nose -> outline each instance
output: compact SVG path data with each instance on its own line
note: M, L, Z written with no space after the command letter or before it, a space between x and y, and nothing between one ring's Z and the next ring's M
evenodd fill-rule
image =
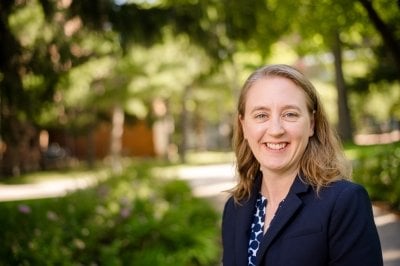
M285 131L281 121L280 117L276 117L272 119L271 119L269 124L268 127L267 131L269 135L274 136L278 136L284 134Z

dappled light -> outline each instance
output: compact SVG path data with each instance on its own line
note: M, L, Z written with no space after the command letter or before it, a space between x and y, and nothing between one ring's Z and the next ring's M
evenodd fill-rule
M73 1L12 0L0 2L0 195L0 228L9 228L0 237L5 244L0 245L0 264L14 265L66 263L88 265L126 265L139 261L144 265L220 265L220 214L232 188L237 184L236 159L232 148L235 129L236 107L241 85L253 70L267 64L287 64L300 70L315 85L329 121L334 126L353 165L353 180L365 186L374 204L375 221L382 239L392 241L383 245L385 262L390 266L400 262L400 243L390 237L399 233L400 189L400 9L398 1L326 0L316 5L308 1L299 1L294 9L292 0L268 1L123 0Z

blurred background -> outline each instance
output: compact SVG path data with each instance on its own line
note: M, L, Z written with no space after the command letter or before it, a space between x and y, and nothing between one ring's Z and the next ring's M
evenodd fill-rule
M354 163L354 179L364 185L375 202L380 202L392 210L400 210L400 0L326 0L322 1L262 0L234 1L220 0L1 0L0 8L0 182L7 184L34 182L45 179L88 176L95 178L98 185L63 198L4 202L0 211L3 221L3 242L0 253L8 265L35 265L47 260L76 265L217 265L220 254L218 229L219 215L208 201L200 203L188 184L163 175L178 177L177 172L166 171L181 166L223 163L234 164L231 148L232 123L238 92L245 79L254 69L266 64L281 63L296 66L311 79L321 96L331 122L337 129L349 157ZM208 221L213 229L206 233L193 232L199 220ZM26 214L41 213L30 220L26 221ZM62 229L53 222L62 220ZM186 221L188 226L173 226ZM167 229L168 233L162 234L160 228ZM193 244L192 253L186 249ZM185 208L187 217L181 213Z

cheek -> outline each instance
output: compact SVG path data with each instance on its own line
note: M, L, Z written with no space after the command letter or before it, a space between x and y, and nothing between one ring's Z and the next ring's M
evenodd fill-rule
M293 140L295 139L301 142L308 142L309 137L313 134L313 129L308 125L296 126L294 125L290 127L286 127L286 131L288 135L290 135Z
M263 127L259 125L253 125L255 124L250 125L246 123L243 123L242 126L244 137L246 139L251 141L252 140L257 140L263 136L265 131Z

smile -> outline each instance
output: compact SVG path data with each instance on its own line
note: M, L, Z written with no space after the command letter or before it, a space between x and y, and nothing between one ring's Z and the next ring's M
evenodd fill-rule
M266 145L269 149L276 150L280 150L286 147L287 145L287 143L266 143Z

